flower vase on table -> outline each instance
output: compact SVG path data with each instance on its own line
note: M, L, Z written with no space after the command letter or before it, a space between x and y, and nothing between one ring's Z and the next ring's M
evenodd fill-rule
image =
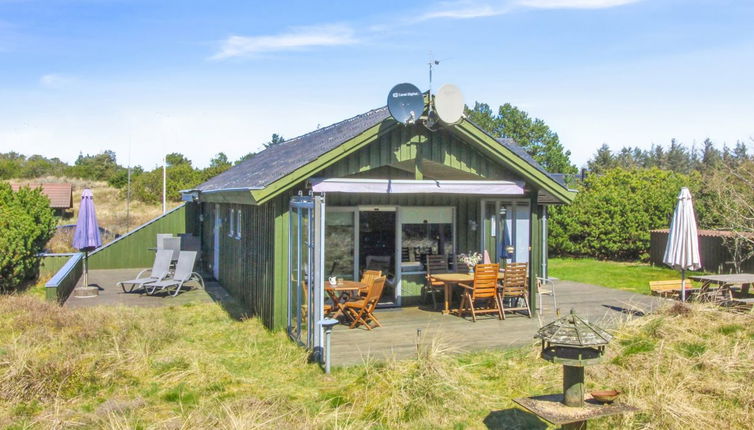
M478 263L482 261L483 257L481 253L475 252L467 254L459 254L459 261L460 261L467 266L469 275L473 275L475 267Z

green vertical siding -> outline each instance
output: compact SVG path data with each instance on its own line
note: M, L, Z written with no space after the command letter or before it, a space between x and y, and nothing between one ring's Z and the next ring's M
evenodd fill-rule
M251 315L259 316L269 328L279 328L279 323L275 320L279 313L276 308L277 294L274 290L275 251L277 247L275 239L276 229L275 215L277 206L272 202L261 206L222 203L217 205L222 222L219 233L220 257L218 272L220 282L226 290L241 302ZM215 203L202 203L201 208L202 218L202 265L208 273L212 273L214 249L214 227L216 211ZM241 238L229 235L230 224L229 219L231 209L236 214L241 212Z
M537 205L537 199L535 192L530 202L531 207L530 218L530 250L529 257L530 309L534 310L537 306L538 295L536 294L537 290L537 281L536 277L541 276L542 249L541 242L543 228L542 217L542 206Z
M343 177L361 174L377 168L417 159L417 166L426 160L455 169L464 174L476 176L482 179L500 179L509 178L515 175L498 165L488 157L445 131L429 132L424 126L398 127L381 136L373 143L359 150L314 176L331 177Z
M286 326L287 289L290 276L288 270L289 201L291 197L299 192L308 192L304 183L298 183L291 186L287 191L258 206L252 206L224 203L219 205L224 220L220 243L221 257L219 280L231 294L240 298L255 315L259 315L267 326L276 330ZM405 127L396 127L376 137L374 141L336 163L312 175L314 177L346 177L351 176L381 178L485 179L492 180L519 178L517 174L496 162L476 148L444 130L430 132L422 125ZM455 208L455 240L457 252L475 251L481 249L480 196L425 194L330 194L326 196L326 206L388 205L411 206L450 206ZM214 203L201 203L203 221L200 225L204 266L209 271L213 253ZM241 209L244 214L244 238L240 240L227 237L227 217L230 208ZM409 303L419 296L423 282L422 278L407 276L403 285L403 293ZM533 226L540 226L536 209L532 216ZM536 232L532 232L532 246L538 239ZM533 265L541 257L531 259ZM471 224L476 225L476 229L472 231ZM538 244L531 249L538 249Z
M63 267L74 254L75 253L61 253L59 254L40 254L39 256L38 277L44 279L51 277Z
M139 227L91 253L88 260L90 269L136 268L145 267L151 267L153 263L155 254L150 248L156 247L156 234L163 233L182 234L186 232L185 205L181 205L167 213Z

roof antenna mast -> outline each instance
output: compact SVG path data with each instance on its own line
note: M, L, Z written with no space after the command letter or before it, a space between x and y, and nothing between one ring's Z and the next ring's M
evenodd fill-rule
M439 60L434 59L430 51L430 56L431 60L428 64L429 68L429 94L431 98L432 90L432 75L433 65L435 66L440 64Z

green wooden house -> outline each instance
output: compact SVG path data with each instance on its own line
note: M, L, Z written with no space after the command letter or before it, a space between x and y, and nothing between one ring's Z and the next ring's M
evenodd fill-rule
M487 250L493 261L528 262L533 280L547 271L546 232L547 205L568 204L575 194L545 170L511 140L496 139L468 120L432 131L420 124L404 125L394 121L384 106L271 147L191 190L184 190L184 199L198 203L204 268L271 328L286 328L297 333L315 330L322 299L322 284L331 276L355 280L366 267L380 266L389 275L389 285L382 299L382 306L411 306L420 300L424 279L424 263L428 254L444 254L453 263L455 254Z

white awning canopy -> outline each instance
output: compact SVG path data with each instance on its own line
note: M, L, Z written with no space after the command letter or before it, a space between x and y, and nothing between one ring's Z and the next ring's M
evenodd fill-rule
M495 195L518 196L524 195L524 183L520 181L479 181L457 180L401 180L379 179L333 178L325 179L313 178L309 180L314 192L365 193L397 194L420 193L459 194L482 195Z

